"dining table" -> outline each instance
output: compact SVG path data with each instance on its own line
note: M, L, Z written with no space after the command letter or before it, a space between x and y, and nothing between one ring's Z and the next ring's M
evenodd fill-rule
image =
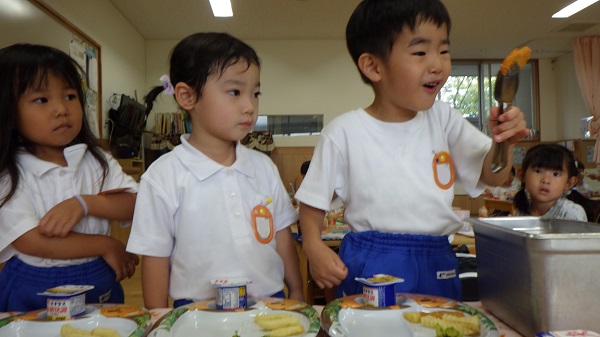
M466 304L485 314L497 327L499 337L524 337L524 336L515 331L509 326L497 318L484 307L481 302L463 302ZM149 310L151 315L151 322L152 328L149 330L148 337L153 337L153 331L156 329L162 318L170 312L173 308L158 308ZM19 312L0 312L0 320L10 316L20 314ZM318 332L317 337L329 337L328 333L322 329ZM313 305L313 308L320 314L324 307L323 305Z

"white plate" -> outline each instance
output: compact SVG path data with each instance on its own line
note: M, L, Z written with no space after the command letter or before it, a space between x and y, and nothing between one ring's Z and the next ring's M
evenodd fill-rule
M330 302L322 311L321 322L323 329L328 332L329 336L353 337L380 336L427 337L435 337L435 330L424 327L419 324L406 321L403 316L404 312L413 311L431 312L436 311L458 311L479 317L481 324L479 337L499 337L497 329L493 322L482 313L471 307L454 300L433 296L410 294L397 294L397 298L406 298L402 304L383 308L375 308L366 305L361 295L348 296Z
M148 311L142 308L131 306L110 304L106 305L90 306L86 307L86 314L80 318L74 320L62 321L45 321L45 310L40 310L25 314L21 314L5 318L0 321L0 336L5 337L60 337L60 333L61 327L65 324L70 324L74 327L90 331L95 328L100 327L115 329L121 336L136 337L144 336L150 326L150 315Z
M300 318L300 324L304 326L305 334L295 336L315 337L320 327L318 313L309 305L298 301L269 298L263 298L254 300L249 300L249 306L246 310L236 311L219 311L215 309L214 300L199 302L174 309L163 318L157 329L151 332L150 336L159 337L182 337L199 336L222 337L232 337L237 330L241 337L261 337L267 333L254 323L254 317L263 314L270 314L287 313Z

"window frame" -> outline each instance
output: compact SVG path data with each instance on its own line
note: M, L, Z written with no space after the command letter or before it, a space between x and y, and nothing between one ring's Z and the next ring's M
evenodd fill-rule
M540 101L539 80L539 63L537 59L531 59L528 63L531 67L532 78L531 79L531 105L532 103L531 120L532 124L526 127L536 130L531 137L522 141L540 141L541 137ZM499 66L504 61L500 59L452 59L453 65L460 64L477 66L477 75L480 79L485 76L484 67L491 67L494 65ZM497 105L497 103L493 98L493 94L490 95L489 102L487 102L484 93L485 81L479 81L479 121L482 132L487 132L487 123L488 113L485 109L485 104ZM492 93L493 91L492 83L490 80L488 90Z

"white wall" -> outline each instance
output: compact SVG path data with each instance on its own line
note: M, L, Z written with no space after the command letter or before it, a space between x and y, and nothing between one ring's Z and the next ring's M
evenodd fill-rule
M146 59L145 40L109 1L103 0L87 0L83 1L61 0L47 0L46 3L98 43L101 47L102 87L102 103L103 115L106 119L108 109L110 108L109 99L112 94L125 94L135 98L136 90L140 99L140 93L145 91L146 78L145 80ZM103 131L103 137L107 139L108 133L106 127Z
M545 59L538 62L539 77L540 111L540 136L542 141L558 140L558 129L557 116L558 112L557 105L557 95L555 95L556 87L555 83L556 79L555 73L553 70L553 64L551 60Z
M574 66L573 55L569 54L557 59L554 63L554 67L556 82L556 107L559 112L556 119L558 127L558 139L574 139L581 138L579 127L580 118L591 116L586 106L579 88Z

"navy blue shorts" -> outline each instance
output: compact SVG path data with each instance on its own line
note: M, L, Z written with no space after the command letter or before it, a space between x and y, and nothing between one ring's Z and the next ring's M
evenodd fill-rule
M354 277L370 277L376 274L387 274L402 278L404 282L396 285L396 292L424 294L445 297L461 301L461 285L458 270L458 260L446 236L437 236L383 233L371 231L357 233L352 232L345 235L338 254L348 269L348 276L337 288L337 296L340 297L362 293L362 284L356 281Z
M46 296L36 295L49 288L68 284L81 285L93 285L95 288L86 292L86 303L124 303L124 293L121 284L115 281L116 275L112 269L101 257L90 262L78 265L63 267L54 267L46 268L30 266L14 256L6 264L0 272L0 312L13 311L20 311L24 312L46 308Z

